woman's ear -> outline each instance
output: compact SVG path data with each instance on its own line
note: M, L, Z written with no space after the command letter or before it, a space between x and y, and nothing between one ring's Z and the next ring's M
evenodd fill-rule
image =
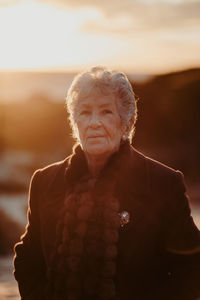
M134 122L134 116L132 116L130 120L124 125L123 135L124 135L128 137L131 130L133 126Z

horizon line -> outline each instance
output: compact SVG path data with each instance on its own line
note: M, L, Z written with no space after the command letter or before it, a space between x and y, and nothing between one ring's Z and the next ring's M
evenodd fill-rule
M48 68L43 67L45 68L26 68L6 69L0 69L0 73L73 73L73 74L81 72L88 69L90 68L69 68L65 67L61 68L57 67L53 68ZM184 71L191 70L200 69L200 66L196 66L196 67L191 66L191 67L176 68L169 70L158 71L154 71L136 72L129 70L124 70L123 72L128 74L137 75L143 75L152 76L159 75L163 75L171 73L183 72Z

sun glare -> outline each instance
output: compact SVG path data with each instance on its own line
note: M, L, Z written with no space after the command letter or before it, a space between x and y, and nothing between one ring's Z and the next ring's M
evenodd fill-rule
M99 13L93 9L75 10L64 10L51 6L31 1L23 1L10 5L0 7L0 42L1 46L0 65L0 69L17 69L55 67L64 66L75 67L89 64L103 59L106 52L106 48L111 49L113 46L112 40L101 35L97 36L82 31L81 29L86 20L92 20L99 17Z
M197 26L196 19L191 18L190 22L182 23L181 27L162 26L158 17L156 29L146 24L140 16L139 11L136 19L131 15L124 12L107 16L98 6L89 7L84 5L71 6L67 7L67 0L64 5L56 5L55 1L50 2L30 0L0 0L0 70L18 70L37 69L79 70L92 65L102 64L117 68L123 68L129 71L140 72L154 72L171 69L196 66L199 59L200 48L199 37L199 26ZM157 0L148 0L147 2L140 0L142 4L147 3L156 6ZM102 7L107 5L102 3Z

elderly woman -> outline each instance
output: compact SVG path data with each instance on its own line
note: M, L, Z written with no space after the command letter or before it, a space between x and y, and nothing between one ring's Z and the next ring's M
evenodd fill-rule
M200 234L192 219L181 172L172 169L143 155L131 146L137 113L135 96L126 75L100 67L95 67L88 71L78 75L74 80L67 94L67 103L73 134L77 142L72 155L64 160L36 171L32 178L29 195L28 224L20 242L15 246L14 273L23 300L42 300L46 299L61 300L142 300L153 299L194 300L200 296Z

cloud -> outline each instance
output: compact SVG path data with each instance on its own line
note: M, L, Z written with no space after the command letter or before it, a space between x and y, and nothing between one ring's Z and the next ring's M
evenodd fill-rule
M20 2L22 1L20 0L0 0L0 7L3 6L1 7L6 6L8 6L19 3Z
M143 34L151 32L180 31L190 28L192 29L199 28L200 33L200 20L199 16L200 6L200 2L184 2L180 4L176 4L164 3L160 2L160 3L149 4L143 3L133 3L127 9L125 6L118 9L115 6L115 11L113 11L112 15L110 11L105 14L103 18L86 22L83 27L83 30L88 32L100 34L109 34L122 36L123 35L129 36L137 34Z
M82 29L83 30L91 33L102 34L113 34L117 35L137 33L153 31L161 31L161 30L178 28L200 26L200 17L199 19L200 4L199 0L158 0L122 0L83 0L73 0L69 1L61 0L38 0L38 1L60 6L65 9L79 9L92 8L101 12L102 17L95 20L86 21Z

